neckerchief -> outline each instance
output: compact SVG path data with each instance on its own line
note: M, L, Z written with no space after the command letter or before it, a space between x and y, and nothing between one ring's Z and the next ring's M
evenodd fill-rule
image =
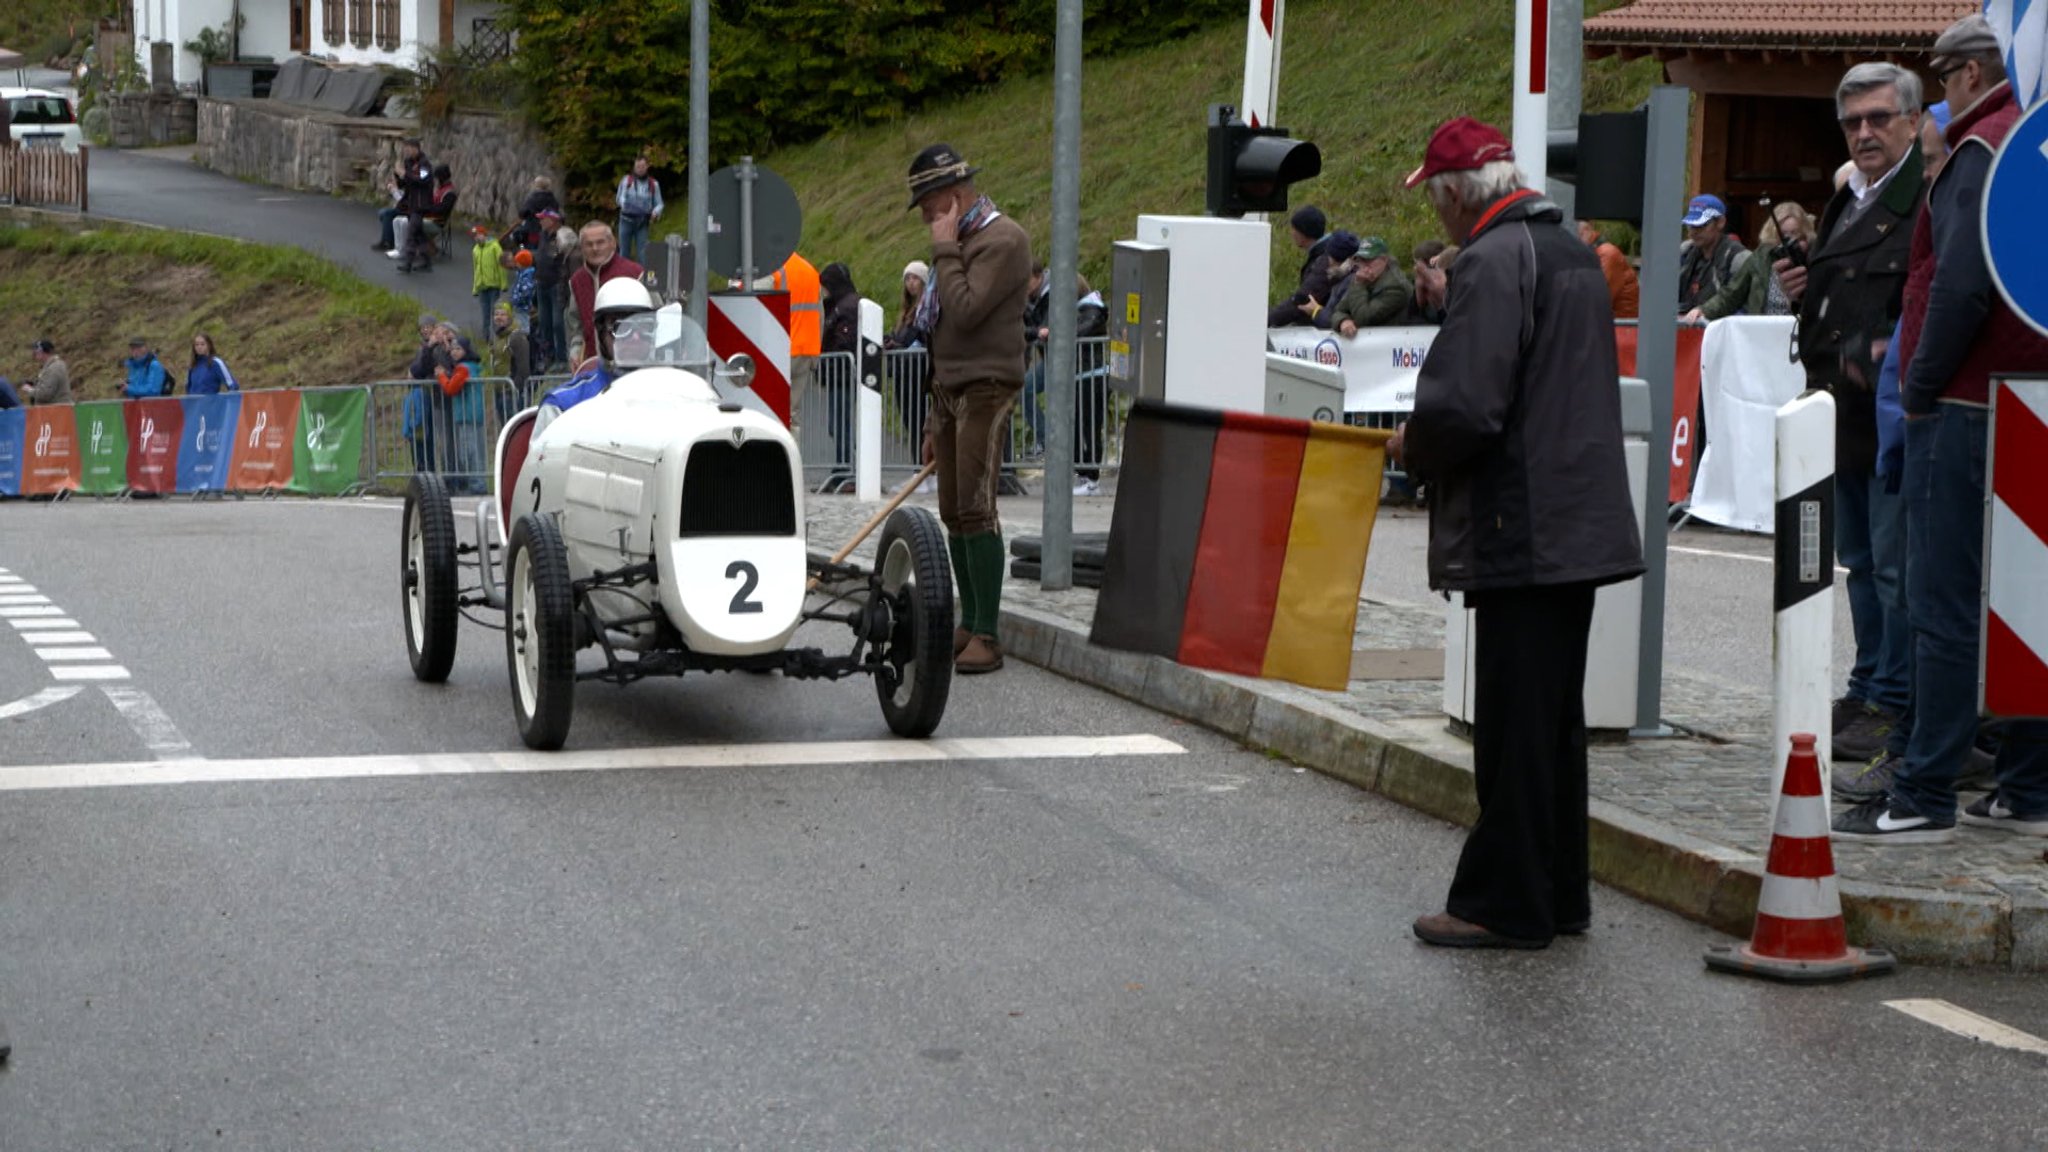
M958 224L957 238L963 241L989 225L1002 215L988 196L983 195L963 214ZM915 313L915 325L928 339L936 329L940 314L940 306L937 288L938 275L936 265Z

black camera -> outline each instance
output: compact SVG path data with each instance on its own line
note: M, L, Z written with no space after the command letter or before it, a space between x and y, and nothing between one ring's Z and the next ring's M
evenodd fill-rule
M1797 240L1788 240L1777 245L1769 253L1774 264L1778 261L1789 261L1793 267L1805 267L1808 260L1808 247L1805 242Z

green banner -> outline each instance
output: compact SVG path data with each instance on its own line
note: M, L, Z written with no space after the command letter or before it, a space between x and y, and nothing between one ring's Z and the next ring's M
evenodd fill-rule
M316 495L339 495L358 482L361 476L362 453L368 394L366 388L302 391L291 490Z
M122 401L102 401L75 404L75 412L78 453L82 464L80 492L88 494L114 494L127 487L128 443Z

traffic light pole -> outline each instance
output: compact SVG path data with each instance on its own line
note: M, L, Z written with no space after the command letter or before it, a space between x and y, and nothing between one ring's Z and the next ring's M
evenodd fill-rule
M1046 394L1041 589L1052 591L1072 588L1073 467L1076 353L1082 49L1082 0L1058 0L1056 21L1051 260L1049 270L1049 340L1045 370Z
M1690 92L1686 88L1666 85L1653 88L1648 103L1642 234L1637 372L1650 386L1652 464L1646 471L1644 558L1638 668L1637 717L1632 737L1669 736L1661 720L1661 691L1666 600L1669 488L1676 352L1680 211L1685 198L1686 151Z
M688 314L701 332L708 323L708 251L709 176L708 157L709 128L708 99L709 50L709 0L692 0L691 12L689 140L687 146L687 194L689 205L689 238L695 255L690 275Z

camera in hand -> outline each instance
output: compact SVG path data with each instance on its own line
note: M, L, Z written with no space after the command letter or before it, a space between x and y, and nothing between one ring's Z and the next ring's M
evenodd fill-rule
M1770 254L1774 263L1778 261L1789 261L1793 267L1805 267L1808 260L1808 247L1805 242L1798 240L1787 240L1774 247Z

